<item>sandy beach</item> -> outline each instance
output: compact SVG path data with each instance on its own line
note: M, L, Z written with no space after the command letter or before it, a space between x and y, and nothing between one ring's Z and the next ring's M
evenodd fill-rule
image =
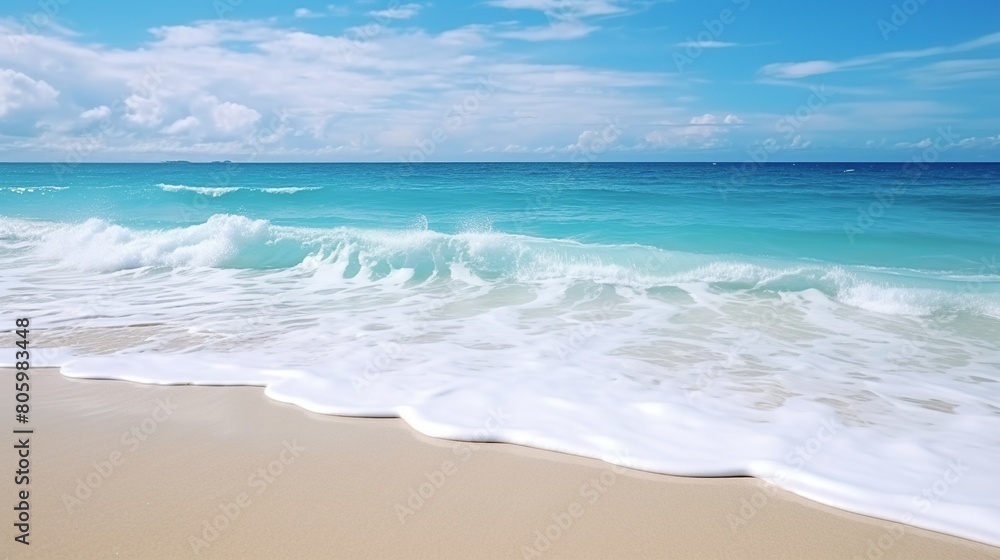
M1000 112L995 101L1000 65L1000 2L875 2L552 0L278 2L233 0L171 2L33 0L0 4L0 332L0 375L6 376L0 446L0 559L343 559L1000 560Z
M67 379L52 369L33 370L30 472L30 546L14 543L9 509L3 558L675 558L804 559L903 558L1000 559L999 548L824 507L749 478L723 479L682 478L639 472L597 461L504 444L471 444L423 437L398 419L360 419L323 416L270 400L256 387L151 386L119 381L86 381ZM6 503L12 503L19 488L5 475L3 489ZM16 471L14 452L1 456L4 472Z

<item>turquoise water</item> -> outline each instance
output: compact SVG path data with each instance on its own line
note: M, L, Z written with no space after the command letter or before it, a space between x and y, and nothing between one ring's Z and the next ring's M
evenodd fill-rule
M407 229L425 221L431 230L447 233L488 229L547 238L606 244L638 244L678 251L797 259L975 274L1000 247L1000 229L995 224L1000 211L1000 166L993 164L945 164L905 169L903 164L770 164L747 169L741 164L384 164L301 164L253 165L219 164L81 165L74 167L31 164L4 165L0 194L5 216L62 221L81 221L95 217L128 227L161 228L202 223L215 214L237 214L287 226ZM10 189L47 186L72 187L28 197ZM283 194L265 193L265 189L313 189ZM165 191L160 185L185 186L196 190Z
M38 358L77 377L115 377L149 382L265 385L269 396L327 414L401 417L424 434L455 439L505 441L599 458L650 471L699 476L752 475L827 504L1000 545L1000 490L994 474L1000 457L1000 164L816 164L168 164L0 164L0 324L28 315L51 351ZM930 502L923 497L957 460L970 466L969 472ZM502 408L503 424L485 423Z

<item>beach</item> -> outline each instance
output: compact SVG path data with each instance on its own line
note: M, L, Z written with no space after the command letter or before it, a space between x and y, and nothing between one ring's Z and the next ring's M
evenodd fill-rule
M374 557L505 556L706 557L922 557L905 551L914 534L939 535L1000 547L1000 407L1000 264L1000 231L981 195L1000 180L1000 166L937 164L865 229L852 222L860 208L907 177L895 164L773 164L723 199L716 187L739 173L739 164L439 164L402 168L389 164L259 164L242 166L239 185L210 186L226 164L83 164L46 189L50 167L0 164L15 185L35 185L32 192L0 191L0 324L13 331L0 367L56 368L51 387L31 387L28 415L41 431L22 451L38 469L65 468L63 487L32 494L35 532L49 526L44 511L65 511L66 529L54 533L76 548L115 527L132 528L168 556L271 557L285 545L304 558L336 545L346 558L375 545ZM885 520L929 531L905 533Z
M599 461L507 444L474 444L424 437L397 419L346 418L316 414L268 399L258 387L156 386L119 381L67 379L54 368L32 370L31 500L30 546L13 543L9 530L2 549L5 558L687 558L838 558L1000 558L998 548L819 505L752 478L692 478L650 474ZM12 452L1 457L4 472L14 471ZM3 495L13 497L16 487L4 476Z
M1000 70L1000 1L960 7L941 2L853 3L548 0L300 2L90 3L39 0L0 7L0 222L0 373L7 377L0 503L7 507L0 558L373 558L1000 559L1000 153L995 89Z

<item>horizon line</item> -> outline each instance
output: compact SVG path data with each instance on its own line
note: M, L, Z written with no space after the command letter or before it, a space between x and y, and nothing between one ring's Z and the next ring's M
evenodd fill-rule
M0 165L21 164L46 165L60 165L70 167L85 165L141 165L174 164L208 165L215 164L260 165L274 165L278 164L295 165L307 164L324 165L408 165L473 164L565 164L570 165L647 164L734 164L738 165L801 164L872 164L881 163L896 164L919 163L927 165L974 164L1000 164L1000 160L992 161L945 161L929 162L918 159L906 160L822 160L780 161L757 162L752 160L734 161L579 161L533 161L529 160L511 161L426 161L418 162L396 161L243 161L223 160L201 161L175 160L145 161L99 161L77 162L41 161L0 161Z

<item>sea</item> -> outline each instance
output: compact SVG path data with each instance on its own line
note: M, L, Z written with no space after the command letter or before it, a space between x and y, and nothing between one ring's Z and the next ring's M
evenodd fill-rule
M296 164L167 162L156 164L0 163L0 326L13 332L18 317L31 320L33 366L60 366L64 375L166 384L260 385L271 398L330 415L401 418L424 435L465 441L506 442L590 457L645 471L697 477L749 476L824 504L1000 546L1000 163L476 163ZM6 337L0 363L14 363L14 335Z

